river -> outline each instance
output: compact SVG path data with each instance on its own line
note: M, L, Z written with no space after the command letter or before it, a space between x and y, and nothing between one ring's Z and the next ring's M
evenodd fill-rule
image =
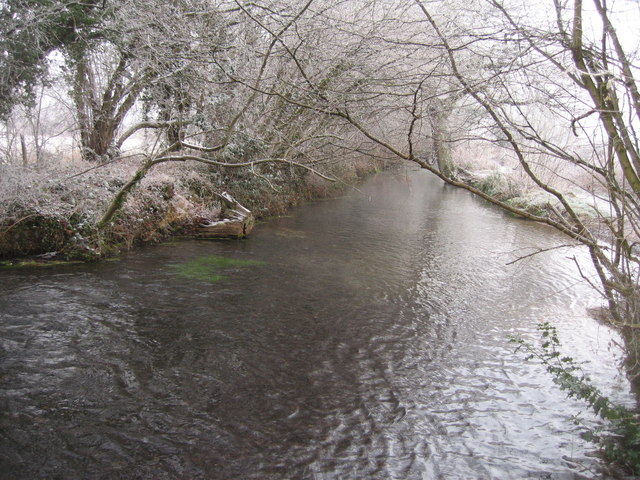
M603 389L622 401L632 402L627 382L617 369L619 337L587 315L586 308L600 305L600 299L577 274L572 257L587 261L579 247L553 250L506 265L517 258L567 241L549 229L516 219L463 192L448 188L424 172L410 170L378 175L344 197L314 202L257 226L251 238L243 241L184 241L143 248L118 260L94 264L0 271L0 477L4 479L536 479L606 478L593 446L581 438L582 427L571 421L578 414L587 427L598 424L581 403L567 398L540 365L526 361L507 339L513 333L535 343L540 320L557 325L564 347L579 360L590 360L584 367Z

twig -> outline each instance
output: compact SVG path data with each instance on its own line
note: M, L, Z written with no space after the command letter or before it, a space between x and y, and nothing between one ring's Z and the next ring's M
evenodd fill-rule
M108 161L91 167L83 171L64 178L61 180L68 180L85 174L89 172L106 166L117 161L120 161L124 159L142 155L144 155L141 153L134 154L125 156L119 156L112 159Z
M564 244L560 245L543 249L539 249L532 253L519 257L514 260L507 263L504 265L511 265L530 257L543 253L554 250L562 248L569 248L579 246L578 244Z

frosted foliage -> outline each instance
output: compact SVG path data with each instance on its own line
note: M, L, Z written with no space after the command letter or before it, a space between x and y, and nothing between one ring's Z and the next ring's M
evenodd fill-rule
M93 166L82 162L71 165L53 165L45 169L26 168L18 166L5 165L0 168L0 218L11 217L17 208L21 211L34 209L46 215L59 215L67 217L76 212L94 220L99 217L118 191L134 174L138 166L136 161L124 161L85 172ZM189 202L191 195L188 185L195 179L202 182L203 174L196 168L179 165L164 165L150 173L139 188L138 194L133 193L126 205L128 213L135 217L148 204L162 205L168 201L163 189L166 185L173 185L172 192L174 196L183 198L182 208L188 208L191 215L206 217L215 216L219 211L215 201L208 205L201 202Z

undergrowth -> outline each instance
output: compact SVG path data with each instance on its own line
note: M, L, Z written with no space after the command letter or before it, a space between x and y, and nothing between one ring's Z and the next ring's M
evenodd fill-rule
M99 233L96 224L119 191L139 168L136 158L98 166L83 162L66 165L53 165L48 169L15 165L0 165L0 259L47 255L67 260L95 260L131 249L136 245L161 241L176 235L192 235L200 223L218 220L220 212L218 193L226 191L258 217L282 214L305 199L322 197L334 194L377 168L377 163L366 159L326 166L327 173L340 181L331 184L304 171L267 165L258 170L246 169L221 169L209 166L174 164L160 165L150 171L126 199L107 227Z

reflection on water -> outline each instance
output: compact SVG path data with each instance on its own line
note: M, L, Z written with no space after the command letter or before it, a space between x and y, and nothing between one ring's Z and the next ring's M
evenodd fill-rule
M614 368L611 331L586 317L585 308L599 303L596 295L577 277L570 257L584 255L578 250L556 250L506 266L512 259L558 242L552 231L510 218L461 192L446 188L420 171L399 176L380 175L345 198L318 202L257 227L253 238L240 242L184 242L143 249L116 263L35 270L0 272L0 469L3 478L285 479L602 478L597 460L570 419L584 408L565 398L540 366L524 363L506 339L513 332L535 340L537 322L547 320L557 325L574 358L593 360L587 367L598 382L628 402L627 385ZM197 269L208 259L232 258L212 280ZM180 265L190 265L199 275L186 275ZM596 421L585 412L581 415L588 425Z

